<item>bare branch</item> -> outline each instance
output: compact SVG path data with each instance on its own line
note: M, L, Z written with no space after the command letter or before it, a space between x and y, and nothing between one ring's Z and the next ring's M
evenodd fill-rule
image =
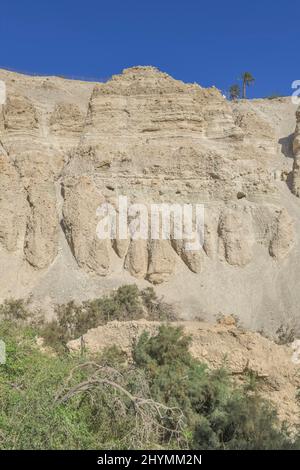
M125 388L123 375L114 368L103 366L93 362L87 362L76 367L72 370L63 391L58 394L55 399L55 404L63 404L69 401L71 398L80 394L88 394L91 400L94 391L100 388L115 390L121 398L117 398L117 410L123 410L125 415L128 404L127 400L132 404L135 415L135 430L139 430L139 435L143 432L143 438L147 440L153 432L162 433L169 436L169 440L175 437L178 441L185 440L183 437L183 432L185 425L185 419L182 410L178 407L170 407L162 403L155 401L151 397L139 396L134 395ZM75 371L82 369L86 369L89 367L94 369L86 380L71 386L66 390L71 380L73 380ZM149 393L148 389L142 386L143 394Z

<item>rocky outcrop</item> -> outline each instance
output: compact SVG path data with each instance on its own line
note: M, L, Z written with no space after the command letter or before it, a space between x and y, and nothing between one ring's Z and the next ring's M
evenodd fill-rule
M0 243L10 252L16 251L24 236L24 228L26 217L25 191L21 183L20 178L3 147L0 146Z
M230 102L214 87L206 89L196 84L185 84L152 67L133 67L103 83L87 83L47 77L28 77L2 71L0 77L7 84L8 98L0 113L0 262L12 254L19 264L20 290L26 295L31 294L31 279L37 279L38 286L44 275L55 279L57 269L66 276L73 275L92 280L95 294L102 289L103 283L120 283L123 279L160 285L163 292L179 295L178 279L189 283L193 292L192 305L196 305L198 286L224 285L223 274L232 278L247 276L260 262L270 270L282 270L297 253L298 226L295 222L295 211L290 210L286 187L280 176L289 173L288 161L280 151L278 142L295 124L290 102L285 99ZM172 227L168 239L140 240L131 235L126 239L119 238L118 225L114 239L100 240L96 233L100 218L97 209L104 202L118 210L118 196L126 196L129 204L142 204L149 209L152 204L204 204L204 228L203 249L188 249L187 241L176 238ZM299 138L298 121L294 141L293 191L297 193ZM183 222L183 231L187 231L187 224ZM222 288L215 287L221 297Z
M76 104L58 103L55 107L53 112L51 115L49 123L50 128L50 132L59 134L63 136L68 136L73 133L80 133L83 131L84 121L85 116L81 112L79 108Z
M276 217L272 229L272 237L270 242L269 250L271 255L279 260L285 258L288 253L293 245L295 241L294 230L294 222L285 209L283 209L276 214Z
M225 211L221 215L219 223L219 235L222 242L222 251L225 259L229 264L239 266L244 266L250 262L253 255L254 233L252 225L251 215L249 213L249 208L245 207L241 209L233 209Z
M118 195L128 195L132 201L147 204L156 202L179 203L194 201L219 201L220 208L218 233L211 236L220 236L219 251L223 243L223 259L233 266L243 266L251 261L255 236L252 226L249 201L264 203L264 194L277 203L277 189L265 164L276 147L273 128L259 117L258 124L255 119L255 112L234 111L216 88L204 89L196 85L187 85L149 67L127 69L122 75L116 76L106 83L97 85L94 89L89 104L86 122L80 144L66 169L68 176L78 173L92 175L96 185L106 198L111 198L112 192L116 201ZM200 272L202 254L185 251L178 241L172 240L171 245L165 242L149 243L135 241L127 245L123 243L125 266L133 276L145 278L151 282L158 283L164 282L173 274L176 262L173 255L177 254L192 272ZM233 211L230 205L231 201L244 198L248 204L244 206L242 200L238 210ZM257 135L255 125L260 130L259 141L267 144L257 147ZM205 252L214 257L216 248L211 247ZM260 160L255 158L258 153ZM115 247L119 246L116 240Z
M6 103L3 110L4 116L4 129L8 131L25 131L25 130L33 132L37 129L39 125L38 120L37 113L36 109L32 103L27 97L16 94L8 95Z
M86 176L83 176L77 179L66 180L63 187L63 195L64 199L62 224L70 247L78 265L89 272L93 272L102 276L108 274L110 269L110 252L113 251L109 240L99 240L96 233L97 225L97 208L103 199L100 192L98 192L92 179Z
M40 269L48 267L54 259L58 252L58 225L59 221L56 206L56 194L54 186L51 182L43 181L32 181L31 185L26 188L27 192L27 199L29 206L29 212L26 224L26 231L24 241L24 254L27 261L34 267Z
M296 128L294 133L293 146L294 159L292 179L292 188L293 192L296 196L300 197L300 107L299 107L296 113Z

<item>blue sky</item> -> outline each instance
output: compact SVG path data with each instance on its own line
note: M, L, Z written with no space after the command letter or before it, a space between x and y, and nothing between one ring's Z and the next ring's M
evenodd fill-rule
M251 0L247 2L232 0L225 1L215 0L58 0L0 0L0 66L29 73L70 76L76 78L103 80L127 67L135 65L153 65L179 79L189 82L197 82L204 86L214 85L225 91L246 70L251 72L257 80L249 92L249 97L264 96L276 93L287 95L291 93L291 82L300 78L300 0Z

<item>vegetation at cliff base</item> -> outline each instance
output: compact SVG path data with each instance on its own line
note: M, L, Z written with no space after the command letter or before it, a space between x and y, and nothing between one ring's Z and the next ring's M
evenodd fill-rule
M211 370L204 364L194 359L189 352L190 338L184 335L182 330L167 324L161 326L158 333L151 337L145 332L133 346L131 358L114 346L99 355L78 354L72 355L65 351L43 350L37 343L37 338L41 333L41 326L30 323L13 321L9 313L9 304L5 305L5 314L0 323L0 337L6 344L6 363L0 365L0 445L2 449L113 449L152 448L175 449L285 449L300 448L299 441L295 433L291 436L286 427L279 422L275 411L269 402L259 397L251 377L239 386L234 383L226 368ZM24 316L20 303L13 313Z
M67 350L67 342L83 335L90 329L105 324L110 321L116 320L121 321L137 320L143 318L153 321L157 320L162 321L172 321L176 319L175 313L171 305L158 298L153 288L149 287L141 290L134 284L130 285L124 285L104 296L78 304L73 301L56 306L56 318L43 326L41 333L45 340L46 344L59 351L63 350Z

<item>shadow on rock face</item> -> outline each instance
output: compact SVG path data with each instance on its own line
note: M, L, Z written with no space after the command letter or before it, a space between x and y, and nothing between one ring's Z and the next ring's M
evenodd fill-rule
M281 146L281 151L284 155L285 157L290 158L294 158L293 147L294 133L293 133L288 136L280 139L279 140L278 142Z

